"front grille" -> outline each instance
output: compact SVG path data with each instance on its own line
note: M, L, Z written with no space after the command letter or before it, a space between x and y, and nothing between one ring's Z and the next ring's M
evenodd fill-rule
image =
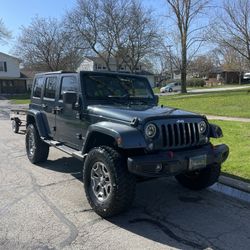
M199 136L199 132L198 123L176 123L172 124L162 124L161 126L162 140L163 147L171 148L182 147L190 146L194 146L198 144L200 139Z

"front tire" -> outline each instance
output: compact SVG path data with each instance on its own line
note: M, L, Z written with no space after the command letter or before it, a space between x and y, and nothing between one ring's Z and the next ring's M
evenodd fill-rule
M171 88L170 87L169 92L173 92L173 89Z
M105 146L95 148L90 151L85 161L83 171L83 177L85 193L90 205L97 214L104 218L107 218L118 214L127 210L132 204L134 197L136 182L136 177L130 173L129 173L123 157L115 149Z
M26 131L26 137L25 141L26 143L26 151L28 159L34 164L43 162L47 160L49 152L49 145L42 141L37 130L36 126L32 124L29 124Z
M201 190L213 185L213 184L217 182L221 172L221 166L217 164L212 164L214 165L210 165L203 169L192 172L187 173L183 173L176 176L175 177L179 183L183 186L192 190Z

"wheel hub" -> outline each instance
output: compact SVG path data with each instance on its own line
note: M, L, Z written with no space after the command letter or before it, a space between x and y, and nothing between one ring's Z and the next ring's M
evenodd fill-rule
M28 144L29 152L31 156L34 154L35 148L35 140L34 135L35 134L31 133L30 132L28 140Z
M112 185L111 181L110 174L105 164L101 162L96 162L93 166L91 170L91 187L94 194L99 201L104 201L108 199L112 192Z

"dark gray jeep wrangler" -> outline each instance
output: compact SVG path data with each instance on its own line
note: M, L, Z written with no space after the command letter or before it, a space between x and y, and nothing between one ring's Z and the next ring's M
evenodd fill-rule
M115 73L79 72L59 72L40 73L35 77L31 97L31 103L27 115L26 149L29 160L33 163L46 161L51 145L83 161L83 181L87 198L94 211L103 217L110 217L128 209L134 199L136 176L152 177L175 176L179 183L188 188L195 190L199 190L210 186L216 182L220 174L221 164L228 158L229 150L225 144L214 146L210 143L210 138L217 138L222 136L222 131L217 125L209 124L205 116L169 107L157 106L159 100L153 93L149 83L146 78L134 75Z

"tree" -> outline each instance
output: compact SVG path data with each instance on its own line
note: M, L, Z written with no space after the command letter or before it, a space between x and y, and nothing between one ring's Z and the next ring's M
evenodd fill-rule
M125 48L126 53L123 54L123 59L129 68L131 72L135 72L137 68L139 63L145 58L150 55L154 55L156 53L160 38L160 37L156 28L158 26L152 16L151 11L144 8L140 2L136 1L132 1L132 2L127 12L129 19L128 25L125 33L127 37L123 43L123 47Z
M5 26L2 19L0 17L0 43L4 43L6 40L7 39L11 38L11 33Z
M211 56L204 55L200 55L198 56L192 60L189 64L188 70L192 72L195 72L200 77L204 77L208 76L208 75L215 67L213 60L211 57Z
M216 53L219 58L220 58L220 65L224 70L229 71L233 71L238 72L238 73L239 81L238 79L239 84L241 84L242 74L244 71L248 70L248 67L249 63L245 57L244 57L232 48L228 46L224 45L225 46L220 46L216 49Z
M196 45L195 52L199 49L201 42L203 42L204 38L198 34L205 26L198 26L196 22L199 16L203 14L203 10L207 7L208 0L166 0L170 8L172 14L171 17L174 21L178 29L178 35L181 46L181 62L180 67L181 73L182 89L182 93L186 93L186 82L187 70L188 58L187 60L188 51L192 46Z
M145 9L139 1L133 0L78 0L77 5L67 16L67 26L71 33L78 41L83 43L83 46L87 45L90 50L104 61L108 70L111 70L110 65L110 59L115 57L117 70L119 70L122 64L126 64L131 72L135 71L139 63L152 52L156 44L157 31L156 31L152 15L149 12L149 10Z
M229 49L235 51L237 56L245 58L248 63L248 68L250 65L250 5L250 0L239 0L235 1L231 0L228 0L223 2L222 10L217 13L217 18L212 27L210 33L211 41L216 42L220 48Z
M24 61L25 66L29 67L30 65L34 69L43 71L70 70L75 70L81 59L81 51L75 47L75 44L72 40L70 34L66 32L61 22L56 19L48 19L36 17L32 20L31 24L27 27L22 27L22 31L17 43L16 48L16 52Z

